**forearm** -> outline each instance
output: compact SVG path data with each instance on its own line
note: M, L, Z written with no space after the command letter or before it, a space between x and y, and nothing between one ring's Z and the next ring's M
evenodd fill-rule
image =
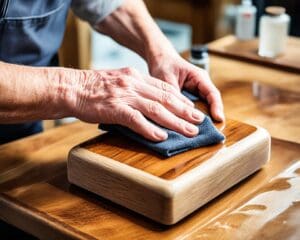
M125 0L121 7L120 7L107 17L95 27L99 31L111 37L121 44L133 50L143 57L148 62L149 71L151 76L169 83L179 91L184 88L192 92L196 92L209 103L212 116L216 121L224 121L223 106L220 93L214 85L207 72L193 65L181 57L175 50L171 44L163 34L153 20L147 10L142 0Z
M188 137L195 136L198 132L198 128L193 125L203 121L203 114L194 108L192 103L188 100L169 84L148 76L143 76L135 70L129 68L114 70L93 71L89 70L78 70L63 68L43 68L20 66L0 62L0 123L17 123L31 120L59 118L69 116L73 116L90 123L105 123L120 124L130 128L134 131L153 141L161 141L167 139L167 134L161 129L149 122L146 117L165 127L176 131Z
M46 119L51 119L60 118L68 115L67 109L63 100L69 92L72 70L62 69L62 68L30 67L0 62L0 123L15 123L33 120Z
M145 59L149 64L154 58L159 58L162 53L165 52L176 54L176 52L171 44L161 31L150 15L142 0L125 0L122 6L112 13L103 21L98 24L95 28L100 32L110 36L119 43L133 50Z

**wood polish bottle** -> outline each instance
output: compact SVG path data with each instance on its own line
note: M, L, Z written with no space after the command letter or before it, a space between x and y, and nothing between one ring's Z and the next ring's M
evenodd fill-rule
M206 45L194 45L191 50L191 53L189 61L193 64L209 72L209 60L208 49Z
M254 38L255 36L255 24L256 14L257 10L255 6L252 5L252 1L250 0L242 0L242 4L238 7L237 11L235 32L237 39L242 40L250 40Z
M266 15L262 16L260 20L259 29L259 50L258 54L263 57L273 58L283 53L285 49L289 28L290 18L285 12L285 8L272 6L265 9Z

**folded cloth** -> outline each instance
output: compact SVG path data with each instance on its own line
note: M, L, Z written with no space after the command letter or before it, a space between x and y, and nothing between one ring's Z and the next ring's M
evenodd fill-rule
M198 125L199 130L199 134L197 136L190 138L183 135L174 131L158 126L159 127L164 130L168 133L168 137L165 141L159 142L153 142L136 133L128 128L120 125L110 124L100 124L99 128L106 131L118 132L136 141L157 152L166 157L169 157L185 151L203 146L219 143L225 139L224 135L217 129L215 127L210 118L206 116L203 122ZM189 93L184 92L183 94L192 100L199 99L193 95Z

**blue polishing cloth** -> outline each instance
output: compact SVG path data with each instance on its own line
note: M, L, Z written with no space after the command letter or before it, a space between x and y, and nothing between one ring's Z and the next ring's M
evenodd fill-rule
M130 129L126 127L120 125L108 124L100 124L99 128L106 131L118 132L136 141L157 152L166 157L169 157L185 151L203 146L219 143L225 139L224 135L217 129L216 129L211 120L207 115L203 122L198 125L199 130L199 134L197 136L190 138L171 130L158 126L159 127L164 130L168 133L168 137L165 141L159 142L153 142L136 133ZM198 98L191 94L183 91L183 94L193 101L198 100Z

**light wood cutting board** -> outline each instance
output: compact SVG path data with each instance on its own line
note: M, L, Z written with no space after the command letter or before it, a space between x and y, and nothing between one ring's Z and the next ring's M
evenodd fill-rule
M110 133L106 133L77 146L70 151L68 162L68 178L70 182L157 221L161 223L169 225L177 222L237 183L262 167L269 160L270 144L270 136L264 129L228 119L225 123L215 125L226 135L226 140L222 143L210 146L198 148L169 158L165 158L147 149L141 145L123 136Z

